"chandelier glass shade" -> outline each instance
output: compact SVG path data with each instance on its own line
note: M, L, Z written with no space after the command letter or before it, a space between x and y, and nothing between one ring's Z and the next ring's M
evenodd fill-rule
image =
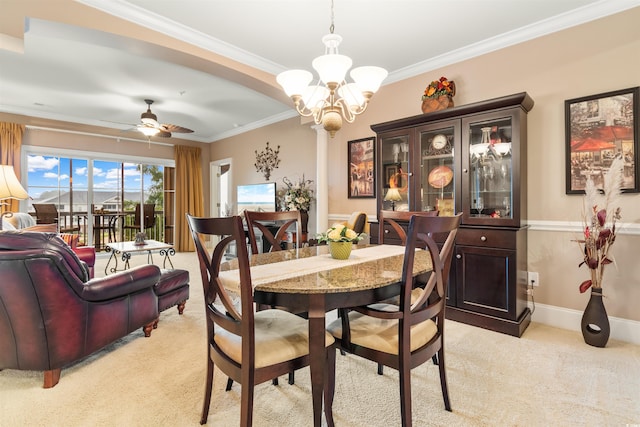
M333 137L342 125L343 119L349 123L353 122L356 116L363 113L366 109L371 98L388 74L385 69L374 66L363 66L354 69L349 73L354 82L349 84L345 79L346 75L352 64L352 60L347 56L338 54L338 45L342 42L342 37L332 32L321 39L325 45L325 54L316 58L311 62L319 77L318 84L312 85L313 76L311 72L298 69L285 71L279 74L276 80L283 88L285 92L293 101L297 111L303 117L313 117L316 124L322 124L325 130Z

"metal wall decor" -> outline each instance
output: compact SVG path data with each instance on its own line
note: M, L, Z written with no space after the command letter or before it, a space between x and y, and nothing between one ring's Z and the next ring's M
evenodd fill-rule
M267 181L270 179L271 171L279 166L280 160L278 157L280 146L277 146L276 151L269 147L269 142L267 142L265 150L259 152L255 149L256 159L255 166L257 172L262 172L264 176Z

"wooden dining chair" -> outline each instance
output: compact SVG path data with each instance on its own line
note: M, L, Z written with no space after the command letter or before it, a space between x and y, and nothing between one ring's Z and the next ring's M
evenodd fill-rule
M438 216L439 211L407 211L381 210L379 214L379 231L378 240L379 244L384 244L384 237L388 234L388 230L385 228L385 224L390 225L400 239L403 246L406 245L407 236L404 228L401 223L408 224L412 216L417 215L431 217ZM377 371L379 375L383 375L383 364L378 364L378 368ZM398 298L394 298L386 302L398 304ZM434 355L433 360L434 364L437 364L437 356ZM415 299L415 294L421 290L415 289L413 293Z
M283 250L282 244L286 242L288 237L287 232L289 227L295 224L297 236L300 236L301 224L301 220L300 211L262 212L245 210L244 214L247 226L251 248L251 252L255 254L259 253L258 243L256 237L255 229L257 228L263 234L263 242L268 242L271 246L268 252Z
M455 239L460 222L461 214L451 217L432 217L413 215L410 220L405 249L399 305L381 303L367 306L352 308L348 315L341 317L329 325L328 329L334 336L339 347L345 351L398 370L399 374L402 427L412 426L411 409L411 369L422 364L437 354L442 394L446 411L451 411L445 369L444 334L446 299L448 281ZM415 281L421 278L412 276L415 254L418 248L429 251L433 267L419 298L412 302L412 293ZM438 249L435 236L440 240L446 236L441 250Z
M282 244L286 242L288 237L288 228L295 223L296 227L296 234L298 237L301 229L301 218L300 211L285 211L273 212L251 211L245 210L244 214L248 232L252 254L257 254L260 252L256 236L255 228L259 229L262 234L262 247L264 252L264 246L265 240L270 245L269 252L283 250ZM288 377L288 383L292 385L295 383L295 373L291 371ZM270 306L258 305L256 309L261 310ZM273 384L278 386L278 379L274 378ZM230 390L231 384L231 380L226 388ZM269 308L278 308L272 306ZM275 233L272 232L275 228Z
M140 232L141 227L142 223L145 231L154 227L155 227L156 218L155 211L155 204L151 203L146 203L141 206L138 202L135 207L133 224L123 226L123 229L127 230L133 230L134 233Z
M98 250L101 250L105 244L104 233L107 233L109 243L114 242L116 238L115 222L112 216L104 216L102 209L97 209L95 204L91 204L91 211L93 215L98 216L94 218L93 230L94 236L94 242L100 242ZM101 235L97 238L98 233Z
M205 394L200 424L205 424L208 418L213 382L214 364L231 379L241 384L241 426L252 426L254 386L309 365L309 350L308 321L287 311L270 309L254 312L253 290L242 219L238 216L219 218L195 218L187 213L187 218L197 252L203 285L206 316L208 353ZM234 300L219 278L219 273L224 269L225 255L230 244L235 244L237 257L239 280L239 301ZM325 341L327 353L325 402L332 402L335 379L335 350L333 337L326 332ZM208 249L208 241L215 237L221 239L212 250ZM325 403L325 413L328 419L332 419L329 412L331 405Z
M73 218L70 218L70 226L60 225L59 220L59 213L56 205L52 203L42 204L33 203L33 207L35 211L37 224L57 224L59 233L74 233L80 231L80 225L74 226L73 223Z
M406 234L405 229L399 222L409 223L410 218L415 215L427 216L429 217L438 216L438 211L406 211L384 210L380 210L378 218L379 219L378 242L380 244L384 244L385 235L389 233L385 228L385 224L389 224L399 237L403 246L406 244Z

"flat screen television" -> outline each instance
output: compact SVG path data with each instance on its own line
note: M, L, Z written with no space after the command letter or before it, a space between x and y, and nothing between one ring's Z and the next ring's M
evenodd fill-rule
M244 210L256 211L276 212L277 208L276 195L276 182L272 183L267 183L240 185L237 186L237 210L240 215Z

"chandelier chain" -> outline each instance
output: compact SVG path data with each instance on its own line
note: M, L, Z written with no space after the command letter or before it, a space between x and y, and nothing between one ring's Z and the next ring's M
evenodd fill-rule
M334 0L330 0L330 33L321 38L325 48L325 53L313 60L312 64L319 76L317 84L310 84L313 79L313 74L305 70L290 70L280 73L276 78L287 94L293 101L297 112L304 117L312 116L316 124L321 124L333 139L336 132L341 128L343 120L351 124L357 115L361 114L366 110L371 98L387 75L387 71L382 68L373 66L366 66L354 68L350 74L354 82L350 84L344 79L352 64L352 60L347 56L339 54L338 47L342 40L341 36L334 34L335 24Z
M331 0L331 18L330 33L333 34L334 34L335 25L334 24L334 2L335 1Z

